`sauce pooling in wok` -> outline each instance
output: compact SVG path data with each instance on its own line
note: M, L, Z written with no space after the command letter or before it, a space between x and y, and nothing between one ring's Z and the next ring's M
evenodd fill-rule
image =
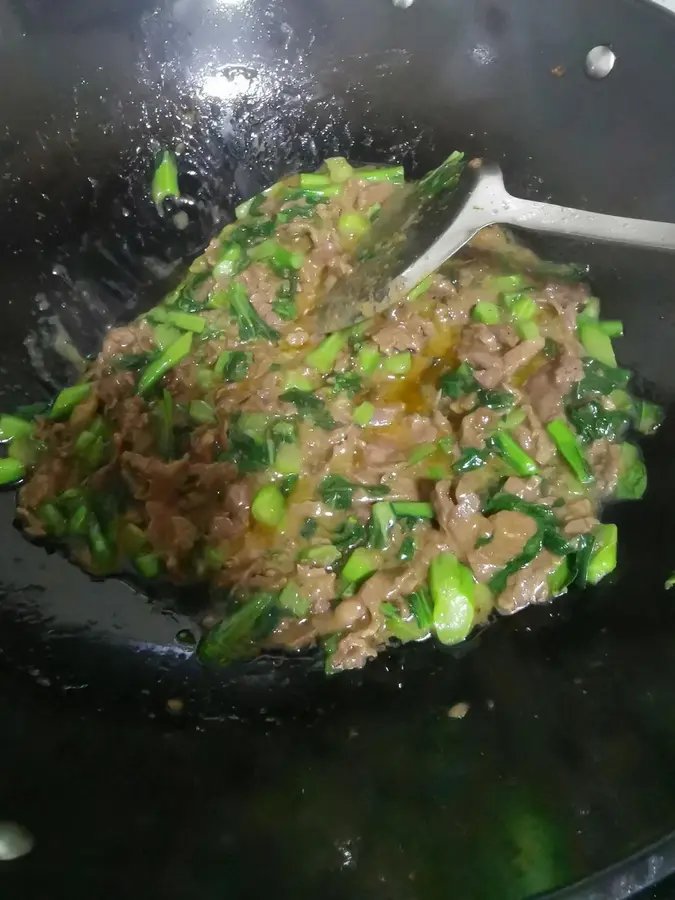
M355 168L335 157L315 173L289 177L238 207L237 220L213 240L176 291L132 324L112 329L80 383L63 390L47 413L32 420L4 415L0 430L11 443L0 473L5 482L25 476L17 512L27 534L59 541L84 568L100 576L133 566L143 578L207 584L227 602L199 647L203 659L224 664L267 648L324 647L328 671L359 667L392 641L422 640L432 635L447 645L460 642L493 612L510 613L561 594L573 583L597 583L616 563L617 527L598 521L604 499L641 497L647 480L639 452L625 437L631 429L647 433L659 426L659 409L629 396L629 372L617 367L611 339L621 334L621 323L600 320L598 301L563 269L544 265L499 230L485 230L456 258L391 311L320 340L311 333L311 313L319 297L352 269L357 243L403 180L401 168Z

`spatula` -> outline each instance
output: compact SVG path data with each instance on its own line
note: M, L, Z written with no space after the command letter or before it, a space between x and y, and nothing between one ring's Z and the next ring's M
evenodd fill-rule
M460 249L482 228L494 224L513 226L533 231L663 250L675 250L675 224L607 215L513 197L506 190L498 164L476 159L463 166L461 154L453 154L445 163L418 182L408 185L384 204L368 235L357 247L357 263L351 274L340 281L324 297L317 311L317 328L322 333L332 332L352 325L398 302Z

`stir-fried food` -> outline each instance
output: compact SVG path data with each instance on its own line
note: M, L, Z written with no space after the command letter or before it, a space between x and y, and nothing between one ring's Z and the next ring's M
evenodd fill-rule
M359 241L403 179L402 168L356 168L336 157L316 172L289 177L238 207L237 216L192 265L184 282L156 308L128 325L112 329L80 382L62 391L44 414L0 417L0 434L8 443L8 455L0 461L1 481L23 479L17 511L27 534L57 540L87 570L99 576L132 568L144 578L208 584L230 603L199 646L202 659L223 663L271 648L324 647L328 671L359 667L393 641L417 641L432 635L445 644L459 643L494 611L511 613L563 593L570 584L596 584L616 565L617 528L598 519L606 498L640 498L646 486L645 468L629 431L649 433L660 424L659 409L628 394L629 372L617 366L611 339L622 333L621 322L600 320L598 300L564 269L545 265L499 230L488 230L395 308L342 332L319 338L312 331L312 311L319 297L353 268Z

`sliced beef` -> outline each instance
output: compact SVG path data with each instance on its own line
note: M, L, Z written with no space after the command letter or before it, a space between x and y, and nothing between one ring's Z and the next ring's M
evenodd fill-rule
M522 478L511 476L505 482L503 488L503 492L515 495L528 502L537 502L541 500L541 478L535 476L528 478Z
M483 537L491 533L490 521L481 514L481 500L477 494L469 493L462 495L455 504L450 495L451 483L446 481L439 481L432 492L432 501L438 522L442 530L450 541L452 546L464 560L473 549L479 537Z
M560 557L556 557L544 549L531 563L507 578L506 588L497 599L497 610L504 614L514 613L532 603L538 603L545 602L549 596L548 577L554 573L562 561Z
M486 440L495 430L500 419L499 412L481 407L463 418L460 427L460 443L463 448L470 448L483 449Z
M605 439L601 439L591 443L586 452L588 460L596 477L596 486L602 495L609 495L616 489L621 469L621 446L610 442Z
M521 553L528 540L535 534L537 527L536 523L532 517L515 511L500 511L488 519L492 532L492 540L480 548L470 550L467 555L469 564L477 580L486 583L510 561Z

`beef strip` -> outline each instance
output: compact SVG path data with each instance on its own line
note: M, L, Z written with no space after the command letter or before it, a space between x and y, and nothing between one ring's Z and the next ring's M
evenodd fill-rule
M530 516L514 511L500 511L488 519L492 532L492 540L478 549L473 548L467 554L468 562L478 582L486 583L510 561L521 553L527 541L535 534L537 527L535 520Z

